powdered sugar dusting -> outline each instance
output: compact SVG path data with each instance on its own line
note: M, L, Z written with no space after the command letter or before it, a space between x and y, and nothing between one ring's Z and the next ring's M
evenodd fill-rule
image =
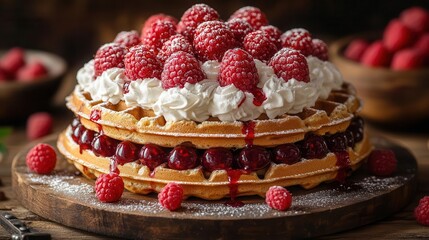
M309 213L314 209L324 208L329 209L344 207L354 203L370 199L376 196L393 190L401 186L404 182L408 181L408 177L404 176L397 176L386 178L380 178L372 176L366 176L355 182L351 182L345 186L337 185L334 183L321 185L320 187L310 190L305 190L298 188L291 188L293 199L291 208L283 212L271 209L265 202L263 198L257 197L243 197L241 200L246 204L242 207L232 207L224 204L225 200L213 201L208 201L192 198L183 201L180 211L170 212L162 207L158 202L155 194L151 194L147 196L142 196L126 192L118 203L101 203L95 196L92 182L81 176L76 176L74 172L63 170L57 171L51 175L40 175L32 173L26 173L28 181L33 185L43 185L48 189L55 192L56 195L66 197L84 205L108 211L123 211L146 215L153 217L166 216L172 218L187 218L210 219L214 217L225 219L260 218L264 218L299 215Z

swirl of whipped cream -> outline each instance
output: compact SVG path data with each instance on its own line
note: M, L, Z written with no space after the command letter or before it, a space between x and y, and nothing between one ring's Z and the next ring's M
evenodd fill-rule
M279 78L275 75L274 70L269 66L259 60L255 59L255 64L257 68L260 81L258 87L262 89L265 95L266 99L263 103L262 106L264 110L268 117L272 119L278 116L286 113L292 108L294 99L294 93L285 82L283 79Z
M202 71L206 74L208 80L210 80L217 81L220 69L220 63L217 61L213 60L209 60L209 61L204 62L201 66Z
M208 109L208 106L211 101L213 91L218 85L217 81L207 80L203 80L203 81L193 84L186 83L183 88L176 87L165 90L161 93L157 102L153 105L153 109L156 115L162 115L168 121L191 120L199 122L207 120L210 116Z
M326 99L329 95L332 90L340 90L343 83L343 77L339 71L331 62L327 61L323 61L318 58L313 56L308 56L307 60L309 68L310 76L311 81L319 80L320 84L319 95L321 98Z
M253 120L259 117L263 111L263 107L255 106L253 102L254 96L250 93L242 91L236 88L233 84L222 87L218 86L213 94L213 99L209 105L209 111L212 116L217 117L222 121L226 121L230 122L239 120L246 121Z
M284 84L289 88L290 88L293 93L294 96L294 100L293 105L288 112L288 113L292 113L292 114L301 112L304 108L314 106L319 96L318 90L319 86L319 84L315 82L311 81L307 83L305 82L299 81L293 78L288 80L289 81Z
M79 86L81 86L82 89L86 90L91 84L95 79L94 76L94 60L90 60L89 62L85 63L83 67L77 72L77 76L76 76Z
M112 68L105 71L90 84L86 89L90 94L93 100L100 100L104 102L109 102L113 104L116 104L123 99L123 86L125 77L123 68Z
M162 84L160 80L156 78L150 78L146 79L138 79L134 81L131 81L128 87L128 92L124 94L124 99L128 107L129 106L140 106L147 109L151 109L155 103L159 98L164 89L162 88Z

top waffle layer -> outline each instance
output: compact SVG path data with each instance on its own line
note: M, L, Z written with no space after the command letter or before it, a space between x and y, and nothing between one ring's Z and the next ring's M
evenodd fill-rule
M246 132L248 123L239 121L233 122L223 122L215 118L200 123L188 120L183 120L175 122L168 122L161 116L155 116L153 111L137 107L128 107L122 101L117 104L93 100L88 93L77 87L67 99L67 106L80 118L83 125L91 130L99 131L101 126L105 134L120 140L129 140L141 144L152 143L167 147L173 147L184 142L191 142L198 148L207 148L216 146L242 148L246 143L245 139L248 134ZM360 102L355 96L354 90L349 85L345 84L342 90L332 92L326 100L318 100L313 107L304 109L301 113L291 115L285 114L274 119L270 119L262 117L253 121L253 144L263 146L270 146L302 140L307 132L312 132L322 135L326 133L334 133L345 130L353 117L360 107Z

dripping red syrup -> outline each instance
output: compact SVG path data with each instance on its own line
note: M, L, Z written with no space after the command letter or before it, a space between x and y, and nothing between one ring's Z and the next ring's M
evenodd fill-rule
M228 179L229 183L230 199L225 202L224 204L232 207L241 207L245 204L241 201L237 200L238 192L238 181L241 175L244 174L249 173L243 170L233 169L235 170L230 169L232 170L227 170Z
M261 90L263 89L257 88L256 88L250 93L252 93L254 97L253 102L254 105L257 106L261 106L263 102L267 99L265 93Z
M101 120L101 110L99 109L94 109L92 110L91 111L90 116L90 120L95 123L97 124L98 128L100 134L102 134L102 128L101 124L96 123L100 120Z
M339 167L336 177L336 180L341 183L345 183L348 173L351 169L351 164L348 152L346 151L339 151L333 153L335 154L337 159L336 164L337 167Z
M124 83L123 88L124 89L122 89L124 94L127 94L129 91L129 86L131 82L129 81L128 81Z
M348 181L346 181L347 179L348 174L351 170L351 164L348 152L346 151L337 151L339 152L334 152L337 158L336 164L339 168L335 179L336 180L335 189L342 192L346 192L357 191L362 189L362 187L352 182Z
M246 121L248 122L243 122L242 133L243 135L244 133L245 137L246 146L253 146L253 143L255 131L255 122L251 121Z

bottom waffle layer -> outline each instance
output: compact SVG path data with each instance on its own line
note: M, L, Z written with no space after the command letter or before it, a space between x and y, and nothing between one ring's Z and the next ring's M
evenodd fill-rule
M200 167L188 170L174 170L161 165L157 167L152 171L146 166L133 162L118 166L120 174L124 181L126 189L134 193L145 194L152 192L158 192L169 182L175 182L183 186L185 197L192 196L210 200L220 199L226 197L236 196L257 195L264 196L269 187L276 185L285 187L295 185L300 185L305 188L312 188L323 182L343 178L352 170L356 170L371 151L372 147L366 133L364 138L352 148L349 148L341 154L337 153L328 153L323 159L307 159L291 165L271 163L269 167L263 172L247 172L243 170L216 170L207 175ZM101 174L110 172L111 159L107 157L98 157L90 150L81 150L71 137L71 131L70 127L60 134L57 144L60 152L88 178L95 179Z

